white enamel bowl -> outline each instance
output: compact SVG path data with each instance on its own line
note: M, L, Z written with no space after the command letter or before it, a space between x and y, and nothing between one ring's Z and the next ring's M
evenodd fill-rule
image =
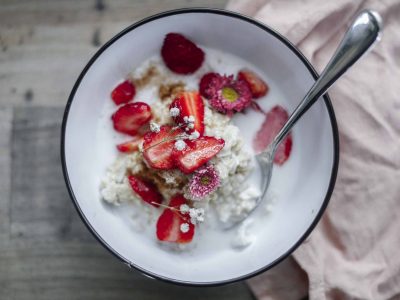
M241 251L236 251L229 248L210 251L203 255L196 252L190 255L182 255L159 248L155 242L148 242L140 233L134 232L99 200L99 170L106 168L104 162L110 159L97 154L96 149L99 144L96 131L104 103L108 100L111 89L136 66L159 51L165 33L180 32L202 45L224 51L246 59L267 74L284 97L286 108L291 112L312 84L317 76L310 64L299 51L283 37L266 26L246 17L226 11L210 9L185 9L167 12L148 18L129 27L107 42L91 59L79 77L70 95L63 120L61 153L64 176L71 197L83 221L99 242L126 264L152 277L176 283L196 285L217 285L249 278L272 267L293 252L310 233L320 218L327 205L333 189L338 165L338 135L334 113L328 97L316 103L295 127L293 153L286 167L274 174L272 185L279 190L280 198L266 224L255 230L256 240L251 246Z

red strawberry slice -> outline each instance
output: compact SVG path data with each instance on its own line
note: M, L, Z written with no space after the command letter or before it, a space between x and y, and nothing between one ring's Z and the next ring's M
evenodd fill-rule
M182 35L177 33L168 33L165 38L161 51L162 57L167 67L172 71L179 74L189 74L195 72L202 64L204 60L205 55L203 51L192 42Z
M128 178L130 184L135 193L136 193L140 196L142 200L158 208L160 203L161 204L163 200L163 197L158 190L156 186L152 183L148 181L143 180L136 176L132 175L131 174Z
M124 103L126 103L133 99L136 93L136 91L135 87L133 83L127 80L115 87L111 94L111 97L117 106L118 105Z
M148 123L152 117L151 110L150 106L145 103L141 102L135 102L126 104L118 109L112 116L112 120L114 125L114 130L131 135L136 135L140 127Z
M259 98L266 95L269 91L269 87L266 83L266 82L261 79L259 75L258 75L252 71L244 69L244 70L239 71L238 76L238 80L242 80L246 82L248 85L251 91L253 98Z
M183 214L179 211L181 204L187 204L187 200L181 195L179 194L170 199L169 207L176 209L166 208L160 216L157 222L156 229L157 238L161 241L171 242L178 243L188 243L192 241L194 234L195 230L195 226L191 223L188 216ZM181 225L185 223L189 225L189 230L186 232L181 232Z
M174 117L174 121L178 124L181 124L185 122L184 119L186 117L193 116L195 119L194 128L186 132L190 133L196 130L199 132L200 136L204 134L205 127L204 122L204 103L202 98L197 91L191 91L189 92L183 92L178 95L171 104L169 108L179 108L180 114L176 117Z
M182 150L177 150L175 147L173 151L173 156L179 169L184 173L187 174L191 173L209 161L213 157L221 151L224 146L225 142L223 139L218 139L214 137L204 136L197 139L191 141L187 140L186 142L187 146Z
M137 151L139 148L139 144L143 142L143 136L138 135L137 134L134 138L126 142L119 144L116 146L119 151L125 153L131 153Z
M210 98L211 96L207 91L212 80L214 78L218 76L218 74L213 72L212 72L205 74L201 79L199 85L199 90L201 95L206 98Z
M150 167L157 169L171 169L175 167L175 163L172 157L172 152L174 148L175 141L174 138L178 135L184 132L179 128L172 130L172 127L168 125L162 125L159 132L150 132L146 133L144 137L143 148L143 154L146 161Z
M257 133L253 141L253 146L254 150L258 153L262 151L270 144L284 124L288 120L289 116L285 109L278 105L274 107L266 114L266 118L261 127ZM275 154L274 163L281 165L286 162L290 155L292 147L292 136L290 133L281 143L278 147Z

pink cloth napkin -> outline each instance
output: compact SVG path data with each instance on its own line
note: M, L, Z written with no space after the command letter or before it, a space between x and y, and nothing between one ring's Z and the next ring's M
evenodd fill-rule
M340 135L340 160L339 173L334 193L327 210L319 224L307 240L294 253L291 257L274 269L248 281L258 299L299 299L308 292L310 299L400 299L400 86L400 0L339 0L331 1L309 0L231 0L226 8L249 15L277 30L300 48L319 72L325 66L353 17L364 8L370 8L379 12L384 20L383 38L379 44L340 79L329 92L336 113Z

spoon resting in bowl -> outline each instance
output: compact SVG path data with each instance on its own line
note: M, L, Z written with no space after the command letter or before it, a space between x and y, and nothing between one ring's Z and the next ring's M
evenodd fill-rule
M265 197L271 180L273 168L273 163L276 151L278 147L291 130L296 123L321 96L323 96L328 89L338 79L377 41L379 41L382 29L382 24L381 17L376 12L369 10L364 10L355 19L345 34L342 40L331 59L319 77L290 116L276 136L264 151L256 155L256 159L260 166L263 177L263 182L261 196L256 198L256 204L254 208L245 215L233 221L228 228L230 228L246 219L259 205Z

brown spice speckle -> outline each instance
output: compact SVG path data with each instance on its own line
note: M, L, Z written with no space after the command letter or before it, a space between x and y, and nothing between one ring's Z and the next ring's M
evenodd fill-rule
M164 172L164 171L156 170L149 167L143 162L142 163L142 169L139 173L134 175L138 175L141 179L154 183L161 194L166 195L168 195L171 190L174 189L182 190L184 186L188 183L188 179L187 176L174 176L176 181L176 184L168 184L162 176L160 176L160 172Z
M179 82L165 84L161 84L159 87L159 97L163 100L170 98L183 91L184 91L185 87L185 85L183 82L179 81Z
M146 85L155 77L159 74L159 73L156 67L154 66L150 66L143 75L139 78L132 78L133 84L134 82L135 87L139 89L144 87Z

